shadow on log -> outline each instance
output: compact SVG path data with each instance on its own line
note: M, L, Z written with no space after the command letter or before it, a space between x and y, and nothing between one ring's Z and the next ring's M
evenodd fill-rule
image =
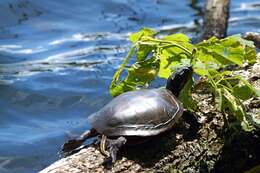
M242 130L235 129L240 127L236 126L229 130L225 137L225 142L221 152L221 156L219 160L216 162L215 167L213 172L217 173L222 172L241 172L249 169L259 164L260 164L260 131L257 132L252 134L253 133L247 133L240 131Z

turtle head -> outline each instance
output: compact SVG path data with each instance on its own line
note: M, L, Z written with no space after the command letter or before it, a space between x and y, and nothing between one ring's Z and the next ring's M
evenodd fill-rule
M166 89L167 88L169 90L177 97L179 96L180 92L185 85L190 79L191 78L193 73L193 69L192 66L184 66L176 71L175 73L171 74L167 81Z

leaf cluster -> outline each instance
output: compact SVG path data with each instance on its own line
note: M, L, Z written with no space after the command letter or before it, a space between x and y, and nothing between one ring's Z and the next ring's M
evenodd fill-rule
M241 122L242 127L246 130L251 130L251 129L245 118L245 110L241 101L249 98L255 95L254 88L245 80L239 76L234 76L231 71L225 70L227 66L241 66L246 63L250 65L255 63L256 59L256 52L253 42L245 40L239 35L235 35L222 39L218 39L215 37L203 41L196 44L191 44L190 40L186 35L181 33L165 36L160 38L156 37L156 32L153 30L148 28L144 28L139 31L130 35L129 38L133 45L127 55L120 67L113 76L110 87L110 92L112 96L116 96L124 92L133 90L147 86L152 81L156 79L156 77L167 79L176 69L186 65L193 65L194 73L201 77L205 78L204 83L210 86L216 104L219 110L230 115L234 116L237 120ZM192 78L183 89L180 94L179 98L187 109L194 111L196 108L196 102L192 99L191 94L194 83ZM126 68L126 66L132 57L136 58L135 62L130 67ZM127 72L126 77L120 81L120 75L125 68Z

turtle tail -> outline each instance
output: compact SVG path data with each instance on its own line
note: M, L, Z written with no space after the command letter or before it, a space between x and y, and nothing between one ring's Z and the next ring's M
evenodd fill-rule
M69 140L62 145L62 147L61 152L64 153L68 153L76 149L82 145L87 139L97 136L97 134L98 134L96 130L92 129L85 131L82 135L77 138Z

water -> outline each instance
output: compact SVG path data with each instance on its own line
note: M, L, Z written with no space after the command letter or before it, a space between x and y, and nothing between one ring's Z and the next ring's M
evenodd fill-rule
M111 99L108 92L108 87L113 74L120 64L130 44L127 40L127 35L139 29L144 26L153 28L167 33L184 32L192 37L196 36L196 32L200 30L197 21L201 22L200 9L203 5L202 0L192 7L189 0L145 0L141 1L133 0L102 0L92 1L80 0L76 1L72 0L63 1L53 0L1 0L0 5L0 126L0 173L17 172L21 173L37 172L58 159L57 153L60 147L69 135L81 132L89 127L86 121L86 117L100 108ZM232 3L228 34L232 34L253 31L260 32L260 2L255 0L237 0Z

